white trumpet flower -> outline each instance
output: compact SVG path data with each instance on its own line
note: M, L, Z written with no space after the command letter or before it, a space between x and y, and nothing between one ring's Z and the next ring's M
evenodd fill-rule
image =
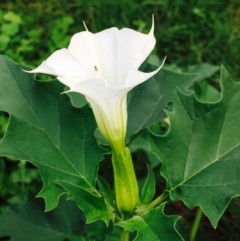
M71 92L78 92L84 95L92 107L99 130L109 143L115 153L122 153L125 149L125 140L127 120L127 105L126 101L127 93L136 86L144 82L158 72L162 66L150 73L144 73L138 70L140 66L150 53L154 47L156 42L154 35L154 23L153 21L151 31L147 34L143 34L128 28L124 28L120 30L115 27L107 29L95 34L88 31L88 30L78 33L73 36L67 49L61 49L56 51L38 67L30 72L33 73L42 73L55 75L60 82L69 87Z

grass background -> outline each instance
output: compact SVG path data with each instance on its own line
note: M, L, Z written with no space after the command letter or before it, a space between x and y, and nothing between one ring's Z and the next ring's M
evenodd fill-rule
M36 67L54 51L63 47L67 47L71 37L75 33L84 30L82 23L83 19L91 32L97 32L113 26L131 28L146 33L150 30L152 13L154 14L155 22L155 34L157 41L154 53L161 59L168 55L166 64L179 68L198 63L209 63L217 66L224 64L232 76L236 81L240 80L240 0L151 0L139 1L135 0L101 1L94 0L90 1L82 0L51 0L47 1L39 0L0 0L0 53L8 56L21 64ZM19 202L27 199L30 192L37 193L41 187L39 176L34 167L23 161L4 159L0 163L0 203L1 201L0 213L4 213L9 204ZM197 240L240 240L240 202L236 198L227 210L220 222L217 231L213 229L207 219L203 218ZM168 206L169 213L180 213L183 217L181 231L188 233L194 218L195 210L190 211L185 208L182 203L177 203ZM7 116L4 112L0 114L0 135L2 136L6 128L7 122Z

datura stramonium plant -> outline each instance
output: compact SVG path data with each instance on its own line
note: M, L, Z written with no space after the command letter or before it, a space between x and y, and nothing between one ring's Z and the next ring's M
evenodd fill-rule
M154 21L149 34L143 34L128 28L124 28L120 30L115 27L110 28L94 34L88 31L88 30L78 33L73 36L67 49L65 48L56 51L38 67L29 73L42 73L55 75L60 82L69 87L71 92L77 92L83 94L91 105L99 130L111 146L113 156L112 160L114 172L114 185L116 196L116 201L119 212L124 213L128 213L132 211L138 202L139 198L138 186L129 149L125 147L125 141L127 121L127 93L136 86L144 82L158 72L162 66L150 73L144 73L138 70L140 66L150 53L154 47L156 42L154 35Z

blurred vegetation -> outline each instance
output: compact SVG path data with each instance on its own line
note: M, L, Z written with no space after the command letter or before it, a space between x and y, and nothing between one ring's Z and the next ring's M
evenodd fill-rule
M239 0L145 0L131 0L106 1L96 0L89 1L83 0L51 0L47 1L39 0L0 0L0 54L5 54L17 62L27 66L36 67L53 52L57 49L67 47L71 37L75 33L84 30L83 20L91 32L97 32L113 26L120 28L127 27L146 33L150 30L152 13L154 14L155 24L155 34L157 41L154 54L162 60L167 54L167 60L166 64L178 69L194 64L207 63L219 66L223 63L236 81L240 78L240 4ZM8 205L14 203L26 200L32 192L35 196L41 187L40 177L36 170L31 164L21 161L2 158L0 165L0 209L0 213L4 213ZM237 199L230 207L220 223L217 231L213 231L208 221L204 220L201 230L199 240L213 240L221 234L221 240L238 240L237 232L240 226L233 224L240 219L240 213L233 207L240 207ZM180 210L182 214L188 221L189 227L193 217L194 212L190 213L181 205L177 204L170 209ZM7 113L0 113L0 137L2 137L7 126Z
M76 0L54 0L46 1L36 0L32 1L26 0L1 0L0 7L0 19L1 27L0 32L0 52L5 54L11 57L17 61L28 65L35 66L48 56L50 53L59 48L66 47L72 35L84 29L82 21L84 21L90 31L97 32L109 27L116 26L120 28L127 27L135 29L143 32L148 32L151 26L151 15L154 14L155 22L155 35L157 39L157 44L154 52L161 58L168 55L167 64L175 64L181 66L205 62L217 65L224 64L232 75L234 77L240 77L240 5L239 0L210 0L206 1L200 0L150 0L140 1L134 0L130 1L126 0L113 1L107 0L103 1L95 0L90 1Z

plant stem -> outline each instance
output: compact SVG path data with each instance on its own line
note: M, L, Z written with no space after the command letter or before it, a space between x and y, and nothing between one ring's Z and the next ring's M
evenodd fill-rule
M148 211L152 209L161 203L170 196L169 195L169 194L165 192L163 193L149 204L147 207L147 209Z
M120 241L129 241L129 231L125 231L123 228L120 235Z
M202 215L203 214L201 208L198 208L194 222L191 230L190 237L190 241L194 241L198 230L199 228Z
M121 229L120 237L120 241L129 241L129 231L127 231L123 229ZM128 219L128 215L126 214L122 214L122 220L127 220Z
M145 207L145 209L138 212L137 211L137 215L141 215L145 213L146 212L151 210L157 206L169 197L169 193L165 192L163 193L158 197L155 199L149 204Z

